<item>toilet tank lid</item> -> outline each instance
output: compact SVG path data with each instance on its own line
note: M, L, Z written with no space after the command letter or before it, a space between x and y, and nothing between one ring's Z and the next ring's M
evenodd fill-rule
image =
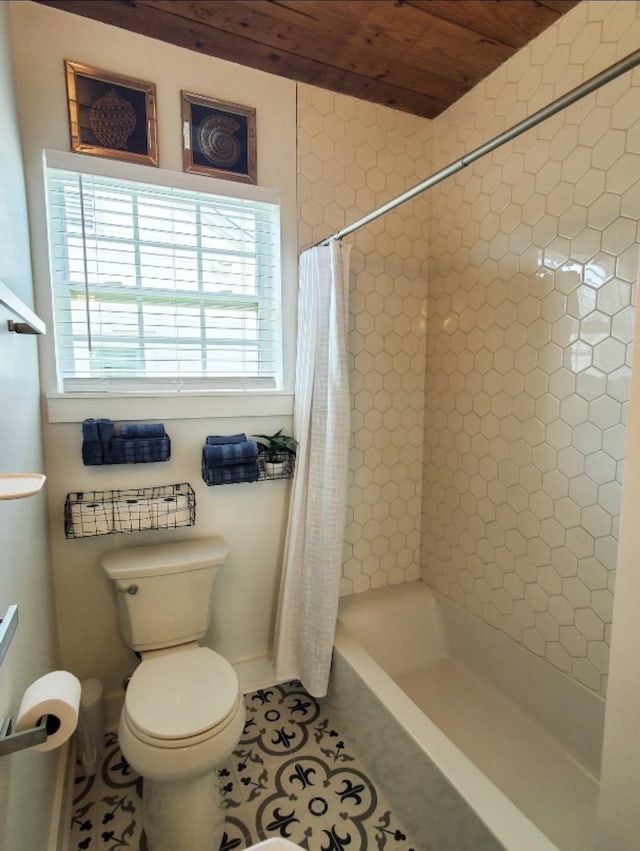
M194 570L221 564L225 561L229 550L224 539L218 535L203 539L196 539L170 543L126 548L112 551L103 555L101 561L106 574L112 579L120 579L141 577L148 573L159 575Z

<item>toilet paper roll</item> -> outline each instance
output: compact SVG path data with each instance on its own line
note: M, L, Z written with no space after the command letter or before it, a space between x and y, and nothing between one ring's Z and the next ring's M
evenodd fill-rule
M155 521L154 525L159 528L172 528L186 525L190 525L191 515L188 499L185 495L173 495L165 497L161 497L153 501L153 508L155 517Z
M35 681L26 689L20 705L14 731L19 732L35 727L43 716L48 715L47 728L48 735L45 742L34 746L32 750L47 751L57 748L67 741L76 729L81 695L81 685L78 679L69 672L60 670L48 673Z
M127 532L149 530L154 528L152 508L151 501L146 499L127 499L114 502L114 518L113 527L114 531L123 532Z
M72 505L72 524L75 537L93 536L111 533L113 528L111 503L91 502L93 503L80 503Z

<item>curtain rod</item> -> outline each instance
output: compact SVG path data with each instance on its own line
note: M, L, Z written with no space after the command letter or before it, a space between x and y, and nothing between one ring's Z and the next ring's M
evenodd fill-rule
M454 174L486 154L489 153L609 82L640 64L640 48L581 84L500 134L436 172L415 186L351 224L344 227L314 245L327 245L332 239L341 239L357 230Z

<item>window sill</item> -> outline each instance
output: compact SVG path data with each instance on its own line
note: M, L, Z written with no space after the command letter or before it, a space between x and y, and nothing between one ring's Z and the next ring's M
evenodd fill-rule
M265 391L261 392L182 393L138 395L129 394L123 395L101 393L65 394L49 394L46 398L47 419L49 423L81 422L88 417L127 421L155 419L168 420L193 419L243 418L276 416L291 416L293 412L293 393Z

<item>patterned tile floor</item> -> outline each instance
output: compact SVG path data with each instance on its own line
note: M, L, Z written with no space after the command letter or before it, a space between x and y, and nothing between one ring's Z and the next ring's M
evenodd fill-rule
M246 695L247 719L244 732L236 751L220 770L226 814L225 834L219 851L245 848L267 837L282 836L311 851L414 851L415 847L381 795L377 792L358 759L317 700L309 696L299 684L294 682ZM106 734L105 754L100 772L93 777L77 776L73 812L70 849L130 850L148 851L141 820L142 782L122 756L115 733ZM217 851L203 848L192 851Z

